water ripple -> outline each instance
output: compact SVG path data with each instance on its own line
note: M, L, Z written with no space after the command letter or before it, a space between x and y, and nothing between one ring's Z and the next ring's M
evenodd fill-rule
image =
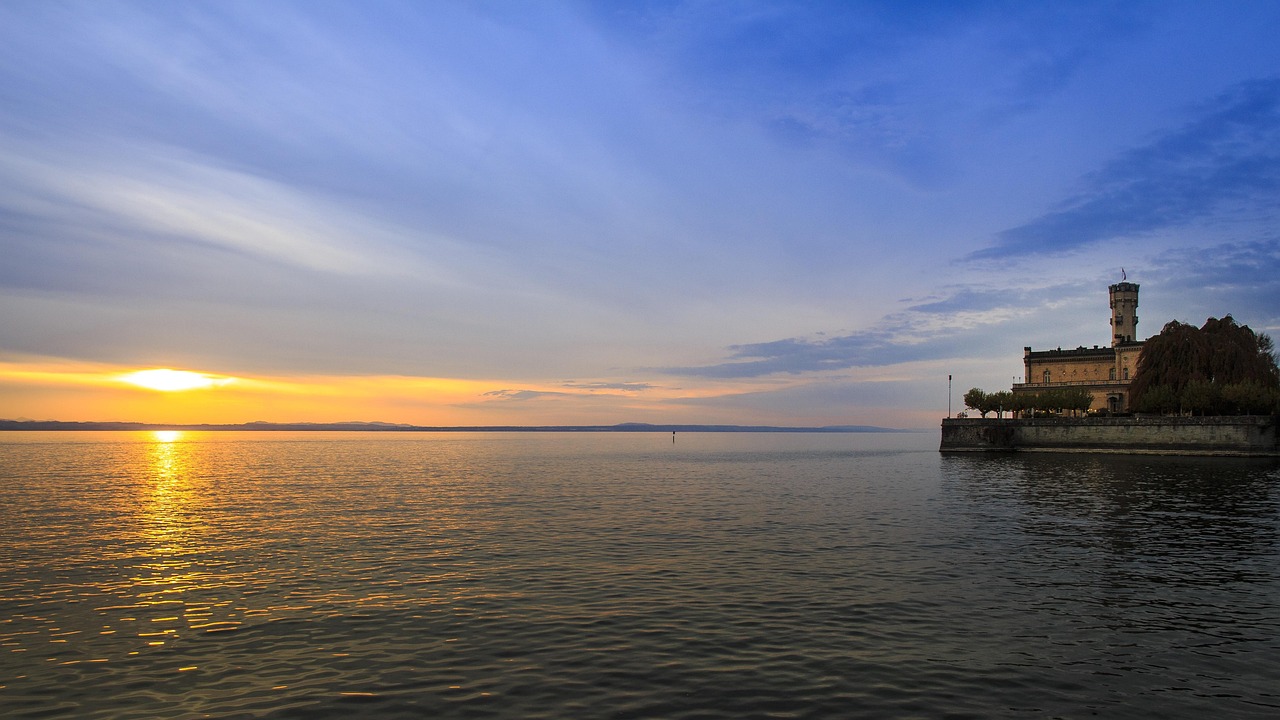
M15 433L0 439L0 699L9 717L142 718L509 717L710 718L1192 716L1272 717L1280 713L1280 552L1280 469L1271 461L1065 456L941 457L932 436L684 436L676 446L650 435L187 434L173 442L131 433Z

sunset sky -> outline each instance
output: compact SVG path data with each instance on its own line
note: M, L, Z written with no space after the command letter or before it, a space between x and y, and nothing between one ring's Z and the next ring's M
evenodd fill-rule
M0 418L198 422L375 420L435 425L657 422L934 427L946 413L949 373L957 410L965 388L1005 389L1022 371L1022 348L1109 344L1106 286L1126 275L1141 286L1139 335L1224 314L1276 336L1280 318L1280 2L376 2L74 2L9 0L0 4ZM198 374L134 376L157 368Z

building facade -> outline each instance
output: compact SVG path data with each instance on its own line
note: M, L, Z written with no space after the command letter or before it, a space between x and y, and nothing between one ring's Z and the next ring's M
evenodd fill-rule
M1093 398L1092 411L1124 412L1129 410L1129 385L1142 351L1143 341L1136 340L1138 319L1137 313L1139 285L1135 283L1121 282L1109 286L1112 347L1097 346L1035 351L1029 346L1024 348L1024 382L1013 384L1013 393L1036 393L1051 389L1081 387L1088 390Z

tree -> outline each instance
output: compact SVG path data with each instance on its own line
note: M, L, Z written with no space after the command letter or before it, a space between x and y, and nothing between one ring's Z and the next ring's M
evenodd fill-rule
M1272 339L1264 334L1259 335L1246 326L1238 325L1229 314L1220 320L1209 318L1201 330L1208 337L1211 350L1208 365L1209 381L1221 385L1246 382L1261 382L1266 387L1276 387L1280 382L1280 372L1277 368Z
M1034 394L1025 393L1011 393L1011 400L1010 404L1006 406L1012 413L1021 413L1034 408Z
M1229 413L1254 415L1275 413L1277 403L1280 399L1280 390L1273 388L1267 388L1259 384L1251 382L1243 382L1224 386L1221 391L1221 401L1224 411Z
M966 407L979 411L983 419L989 410L984 408L986 407L986 398L987 394L981 389L975 387L966 392L963 398Z
M1012 409L1014 404L1013 395L1010 391L1002 391L987 393L979 388L973 388L965 393L963 400L966 406L979 412L984 419L989 412L997 412L999 417L1003 417L1003 411Z
M1167 414L1178 412L1180 408L1180 400L1177 392L1170 385L1156 385L1148 387L1141 397L1134 401L1133 407L1137 412Z
M1203 335L1196 327L1175 321L1168 322L1159 334L1145 341L1135 374L1129 387L1132 404L1140 405L1144 396L1150 387L1167 386L1177 395L1190 382L1204 378L1199 369L1206 364L1208 353Z
M1055 413L1061 412L1066 404L1063 389L1059 388L1053 388L1039 392L1039 408L1045 411Z
M1221 319L1209 318L1201 329L1172 320L1159 333L1146 341L1130 389L1132 406L1144 412L1172 412L1171 398L1176 398L1177 410L1203 414L1227 412L1248 412L1247 408L1274 406L1272 395L1280 386L1280 370L1271 338L1236 322L1229 314ZM1228 391L1234 385L1241 389Z
M987 400L990 410L995 411L998 417L1003 417L1003 411L1013 411L1014 404L1013 393L1010 391L998 391L987 395Z
M1219 408L1220 388L1212 382L1201 380L1196 380L1187 384L1183 389L1180 397L1182 407L1193 414L1207 415L1218 414Z
M1082 414L1088 411L1092 405L1093 401L1092 395L1087 389L1080 387L1073 387L1071 388L1064 388L1060 390L1062 397L1060 402L1062 409L1072 411L1077 414Z

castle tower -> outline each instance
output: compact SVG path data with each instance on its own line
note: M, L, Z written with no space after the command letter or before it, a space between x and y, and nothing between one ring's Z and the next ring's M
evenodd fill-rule
M1136 331L1138 320L1137 313L1139 285L1131 282L1121 282L1109 286L1111 316L1110 323L1113 329L1113 348L1125 342L1133 342L1137 336Z

